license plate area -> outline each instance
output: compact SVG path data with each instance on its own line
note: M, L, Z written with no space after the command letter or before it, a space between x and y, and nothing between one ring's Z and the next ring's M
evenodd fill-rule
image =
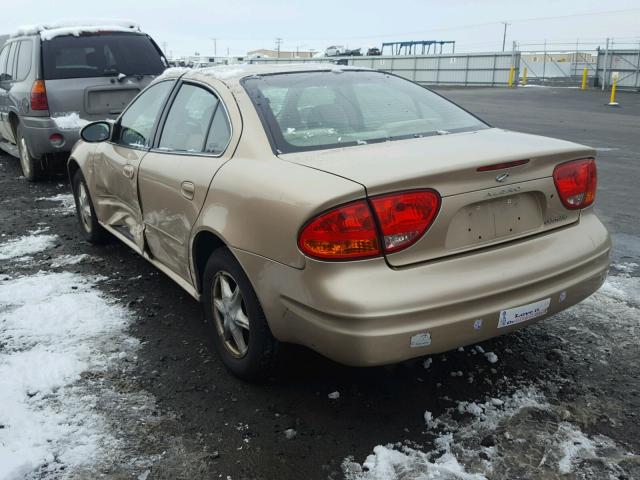
M447 250L455 250L490 243L500 239L522 236L540 229L543 225L542 213L537 195L533 191L497 199L493 199L468 205L460 209L453 217L449 227L445 243Z
M139 89L130 88L128 89L116 89L94 90L89 91L87 97L87 104L86 109L89 114L117 114L121 113L129 102L133 98L139 93Z
M544 315L548 312L551 300L550 298L546 298L546 299L529 304L504 310L500 312L497 328L501 328L506 327L534 319Z

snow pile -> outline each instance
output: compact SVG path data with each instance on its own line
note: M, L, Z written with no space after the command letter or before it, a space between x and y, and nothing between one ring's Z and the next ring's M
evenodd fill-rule
M52 118L58 128L62 130L80 130L90 122L81 118L77 112L70 112Z
M0 260L18 259L41 252L54 246L58 238L57 235L47 234L37 234L33 235L23 236L0 245Z
M108 19L78 19L38 25L30 25L19 27L12 37L40 34L42 40L49 40L58 36L65 35L71 35L78 36L83 33L93 33L101 31L114 31L137 32L141 31L140 27L137 23L128 20Z
M199 68L198 73L215 78L219 80L226 80L237 76L241 76L248 71L244 68L241 68L228 66L219 66L215 67L211 67L200 69Z
M514 478L548 478L573 472L579 463L596 459L615 472L614 462L626 454L610 439L603 436L589 437L570 421L570 413L549 403L537 388L527 387L502 398L487 398L485 402L459 402L435 420L430 412L424 412L425 424L430 431L435 431L434 449L426 452L404 443L377 446L361 465L348 457L343 463L343 471L347 480L439 479L448 480L484 480L495 477L497 473L512 472Z
M110 436L105 419L93 409L98 400L79 380L84 372L98 373L105 370L112 361L117 361L120 352L109 354L105 352L123 343L123 331L130 320L126 310L114 304L93 287L98 279L70 273L40 273L36 275L11 279L0 283L0 390L1 394L0 427L0 478L22 477L37 470L40 477L57 476L62 468L68 473L81 466L98 462L103 455L112 453L118 442Z

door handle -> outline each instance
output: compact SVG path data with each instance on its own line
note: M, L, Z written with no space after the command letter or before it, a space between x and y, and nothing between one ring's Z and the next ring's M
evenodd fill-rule
M135 170L133 166L128 164L123 167L123 173L127 178L132 179L134 176Z
M195 192L195 186L192 182L188 181L184 181L181 185L181 194L186 198L189 200L193 200Z

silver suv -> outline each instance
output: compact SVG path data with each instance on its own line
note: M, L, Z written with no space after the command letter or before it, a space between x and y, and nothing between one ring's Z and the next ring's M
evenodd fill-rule
M79 130L89 122L116 117L135 95L168 66L167 61L157 44L136 25L124 22L115 22L106 26L62 24L23 29L10 36L0 51L0 148L19 158L24 176L31 181L38 180L48 168L56 163L65 161L72 147L79 138Z

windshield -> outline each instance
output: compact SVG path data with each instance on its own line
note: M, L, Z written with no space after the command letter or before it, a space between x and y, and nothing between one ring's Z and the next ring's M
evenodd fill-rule
M81 78L124 75L156 75L161 73L165 68L160 54L150 39L146 35L111 32L94 34L84 34L78 37L74 36L61 36L42 42L44 78L48 80L58 79Z
M242 82L252 99L273 139L277 150L283 153L345 146L488 128L485 123L438 95L416 84L395 76L380 72L347 70L338 72L333 71L274 74L250 77Z

